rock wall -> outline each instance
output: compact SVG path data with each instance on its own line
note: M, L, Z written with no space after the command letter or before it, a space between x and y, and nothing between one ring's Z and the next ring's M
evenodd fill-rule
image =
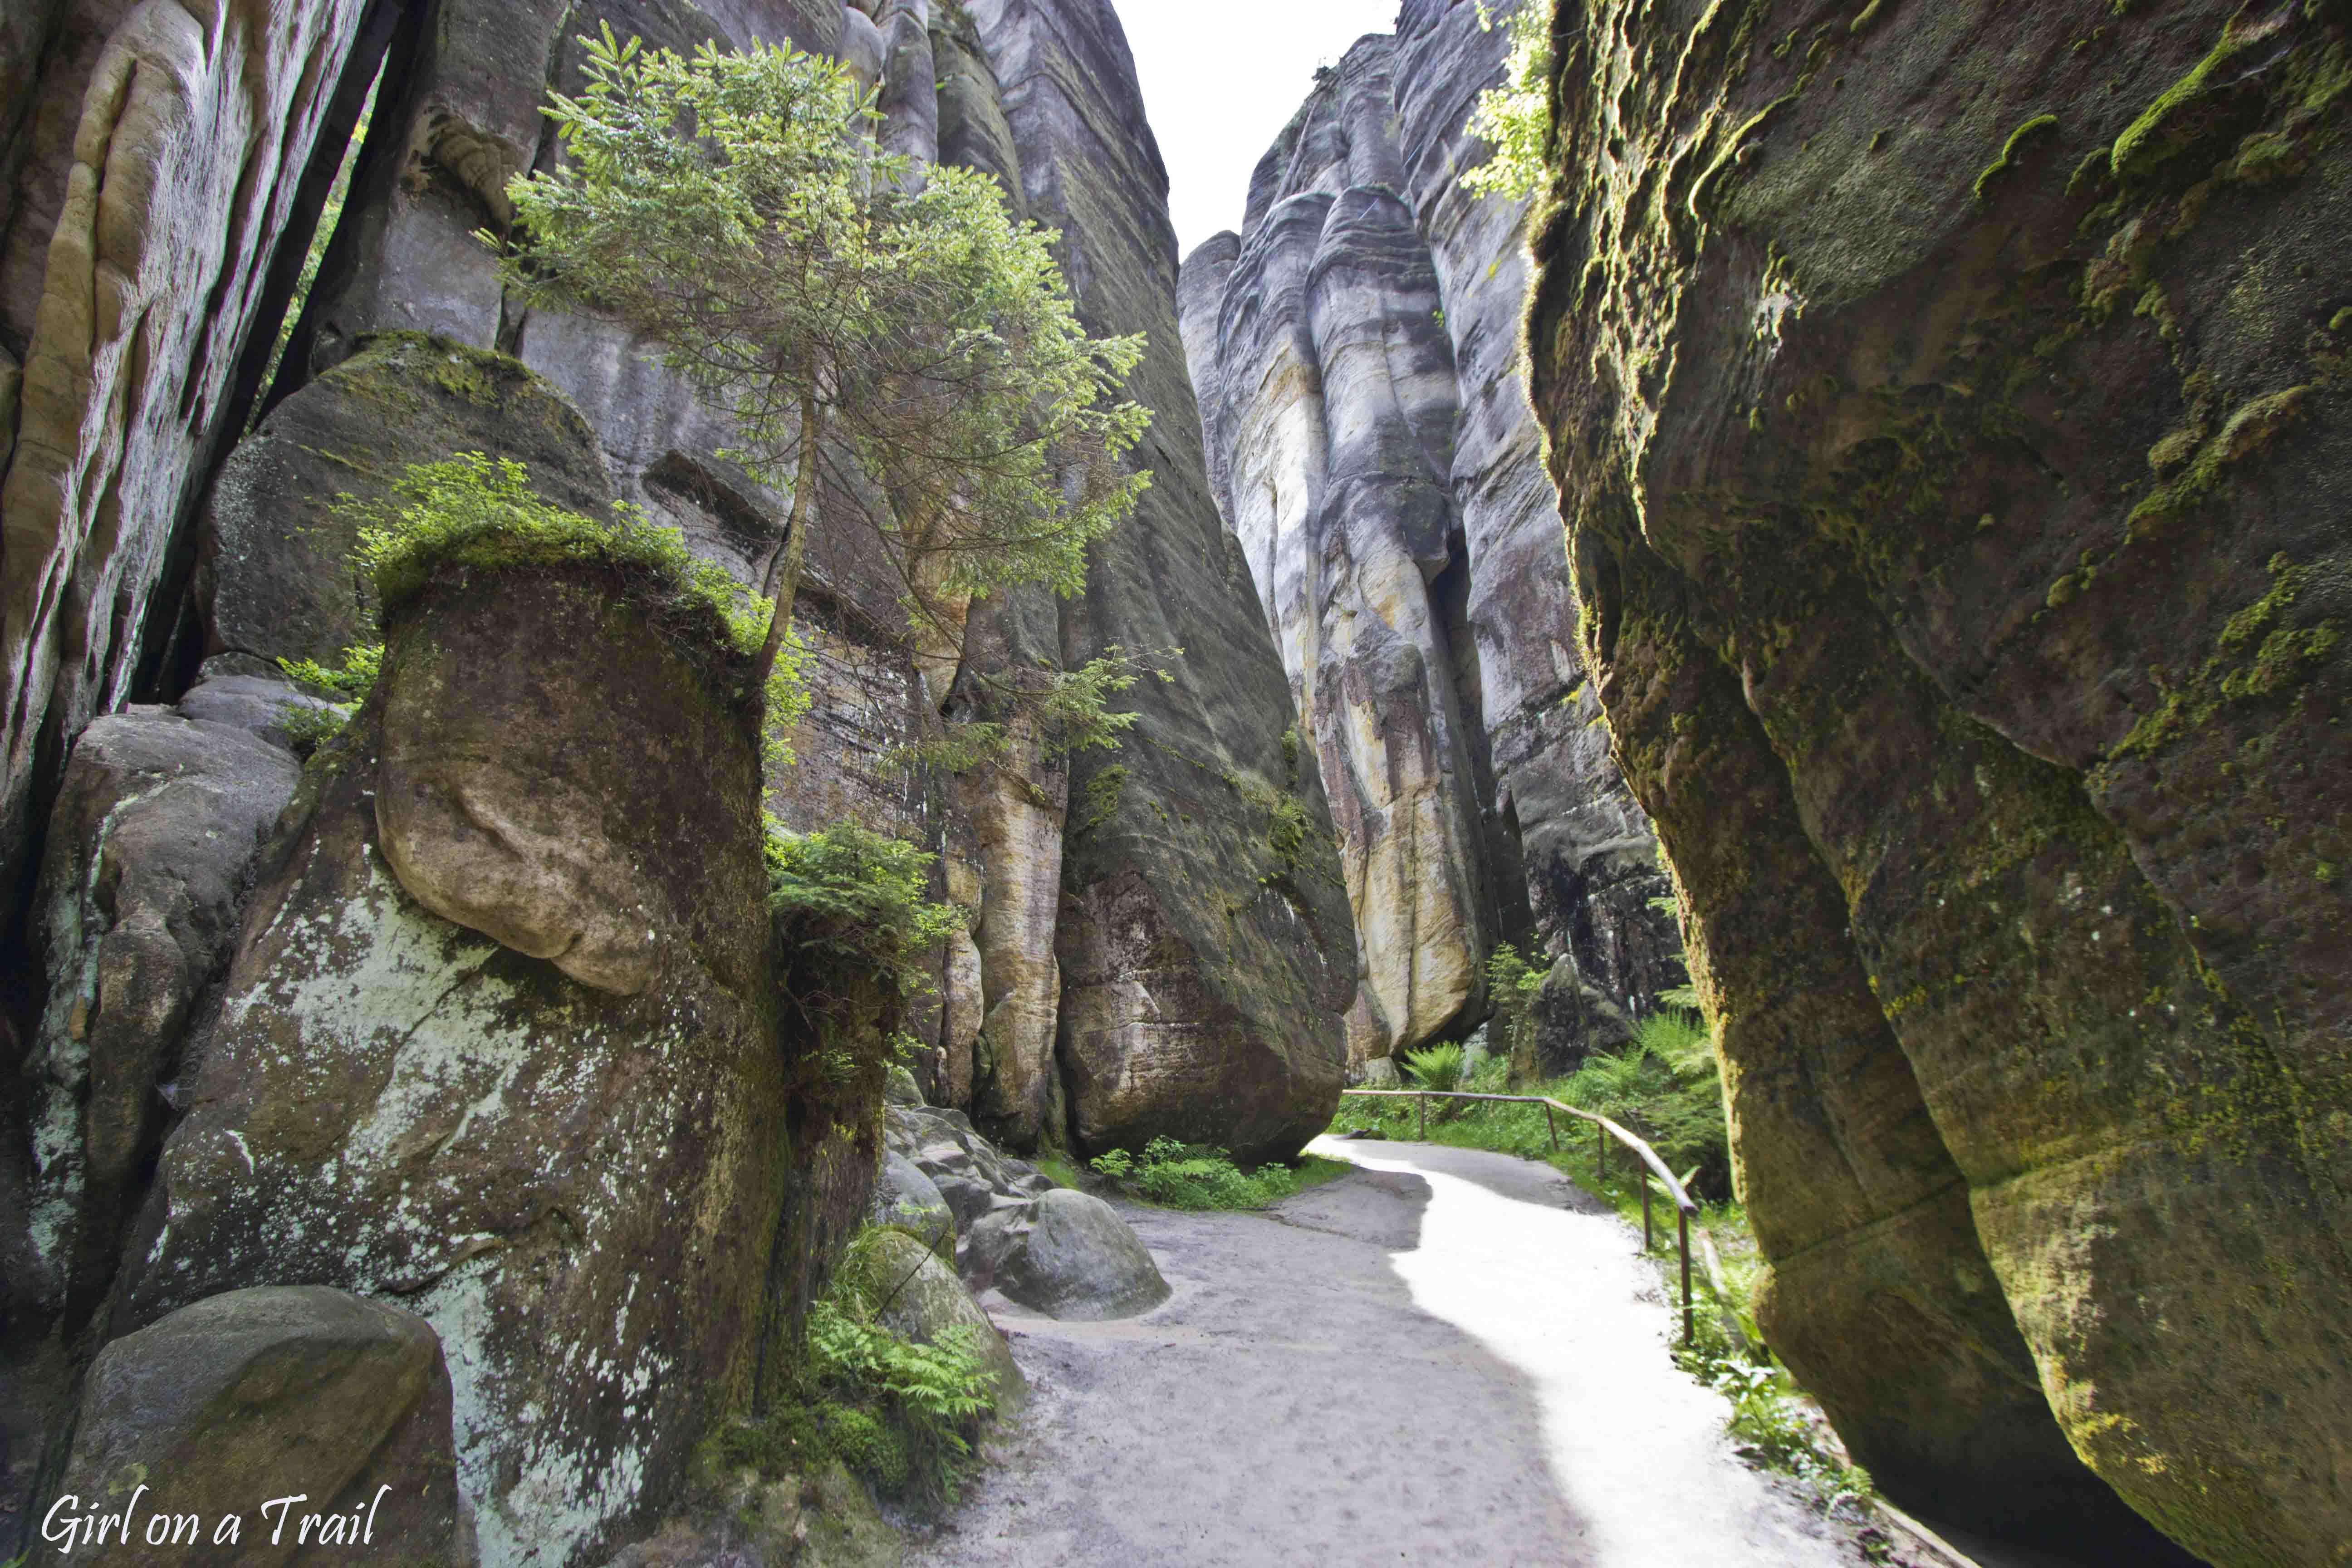
M1168 681L1146 679L1129 695L1140 719L1116 751L1072 758L1057 952L1061 978L1058 1055L1076 1137L1084 1146L1136 1143L1157 1132L1224 1144L1246 1159L1291 1153L1328 1121L1344 1065L1338 1016L1356 984L1349 923L1320 783L1289 741L1295 714L1243 561L1217 521L1176 321L1176 260L1164 174L1124 38L1108 0L972 0L967 7L998 79L1030 216L1062 232L1064 266L1090 327L1148 333L1152 346L1129 390L1158 417L1138 457L1155 475L1134 521L1097 549L1087 593L1060 614L1060 651L1072 668L1116 647L1147 655L1182 650Z
M1412 0L1392 36L1365 37L1328 71L1255 172L1244 234L1214 237L1186 260L1182 281L1185 342L1202 402L1215 491L1275 633L1335 812L1362 952L1363 984L1349 1019L1353 1062L1465 1032L1487 1016L1486 956L1501 941L1546 947L1555 965L1541 1009L1551 1059L1622 1037L1627 1016L1681 979L1674 922L1650 904L1665 892L1649 828L1615 771L1570 631L1578 616L1556 505L1519 375L1517 320L1526 283L1525 204L1470 195L1459 176L1485 155L1465 124L1477 95L1499 79L1505 45L1470 3Z
M1179 348L1164 181L1116 19L1107 4L934 5L924 0L288 1L239 6L62 0L10 9L0 32L0 464L8 465L0 578L10 670L0 875L22 920L0 992L24 1069L1 1085L0 1503L20 1504L64 1466L78 1381L107 1341L216 1292L301 1282L402 1300L448 1349L459 1481L488 1562L575 1563L647 1520L717 1411L772 1372L771 1328L790 1318L863 1209L879 1152L869 1119L782 1085L797 1044L768 1015L777 973L758 949L757 810L804 829L850 817L942 848L941 887L971 917L940 961L940 1003L905 1021L936 1049L931 1084L1014 1144L1137 1142L1166 1131L1258 1156L1292 1153L1329 1118L1355 963L1328 817L1245 573L1217 526ZM352 732L295 788L293 744L321 706L282 679L281 658L338 664L378 615L335 498L384 499L407 465L476 450L524 462L545 497L583 511L633 501L749 584L763 584L782 543L781 499L724 458L730 425L622 331L509 298L478 233L505 231L507 180L559 156L537 105L582 80L576 36L602 25L671 47L787 41L834 53L879 94L889 148L992 172L1022 212L1055 224L1089 327L1155 340L1133 393L1157 411L1154 492L1076 604L1014 595L974 606L962 658L909 645L891 565L849 515L854 476L821 498L799 621L814 647L815 707L788 742L799 763L748 781L726 703L653 650L662 626L597 617L576 594L488 611L456 583L447 605L395 617L391 663ZM956 714L992 667L1076 665L1117 648L1186 651L1134 694L1142 716L1118 752L1070 761L1025 748L995 773L933 779L895 757L924 706ZM352 150L350 194L270 384L263 377L332 179Z
M2175 1540L2218 1564L2340 1562L2352 1533L2346 1306L2352 1301L2347 941L2352 933L2347 559L2352 294L2339 240L2352 208L2346 107L2352 47L2341 5L2179 0L2130 6L1593 3L1558 8L1559 109L1530 326L1535 390L1570 524L1588 658L1622 762L1691 901L1694 972L1721 1029L1739 1175L1773 1278L1759 1302L1766 1329L1890 1492L2050 1530L2082 1487L2071 1454Z
M92 718L120 707L178 618L178 602L156 592L171 576L169 556L225 440L235 434L254 372L245 366L254 327L281 310L294 280L278 264L289 229L302 227L324 189L306 190L316 148L340 145L360 107L344 69L360 40L362 0L227 5L166 0L131 5L98 0L37 0L0 23L0 879L10 923L21 910L39 824L73 738Z

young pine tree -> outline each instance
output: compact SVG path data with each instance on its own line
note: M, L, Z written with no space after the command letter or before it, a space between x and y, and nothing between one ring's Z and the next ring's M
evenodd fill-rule
M707 45L691 58L617 41L609 28L587 44L585 93L551 100L565 159L509 186L522 238L509 274L525 290L640 330L659 343L660 359L735 416L741 447L729 454L791 500L786 541L769 584L776 605L762 670L786 637L819 499L884 538L919 644L954 643L969 599L1023 584L1073 595L1083 585L1087 546L1127 518L1150 478L1123 464L1151 416L1118 392L1144 353L1140 337L1092 339L1079 322L1052 248L1059 236L1014 220L990 178L964 168L922 166L874 147L874 108L835 63L782 47L728 54ZM1117 660L1062 678L1035 707L1073 744L1106 743L1119 724L1100 701L1133 680Z

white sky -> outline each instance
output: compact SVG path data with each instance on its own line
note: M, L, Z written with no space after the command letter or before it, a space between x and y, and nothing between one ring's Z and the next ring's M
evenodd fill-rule
M1182 256L1220 230L1240 228L1254 167L1309 93L1316 67L1337 62L1360 36L1393 31L1401 0L1113 0L1136 58L1148 113L1171 174L1172 217Z

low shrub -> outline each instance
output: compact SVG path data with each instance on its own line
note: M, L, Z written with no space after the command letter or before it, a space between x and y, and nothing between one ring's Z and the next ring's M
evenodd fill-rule
M329 668L310 659L276 661L288 679L329 703L329 707L291 711L280 724L299 753L306 756L341 732L372 691L380 675L384 648L381 643L346 647L341 669Z
M1202 1145L1187 1145L1165 1137L1153 1139L1139 1154L1117 1150L1093 1160L1092 1169L1131 1196L1168 1207L1190 1210L1261 1210L1346 1169L1338 1163L1308 1158L1297 1169L1271 1163L1247 1173L1237 1167L1224 1150Z
M1403 1075L1417 1088L1434 1092L1456 1091L1463 1087L1466 1057L1465 1047L1457 1043L1447 1043L1406 1052L1402 1063Z
M785 1394L763 1420L738 1422L720 1433L715 1448L720 1463L776 1477L838 1458L880 1496L942 1508L953 1505L982 1425L995 1406L996 1381L973 1329L950 1329L927 1344L897 1334L879 1317L906 1281L887 1279L874 1266L875 1230L855 1238L825 1296L810 1308L803 1358Z

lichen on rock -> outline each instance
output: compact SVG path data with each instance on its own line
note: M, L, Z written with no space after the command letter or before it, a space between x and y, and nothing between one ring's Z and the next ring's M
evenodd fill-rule
M1695 972L1719 1021L1742 1186L1775 1279L1759 1300L1766 1328L1888 1491L2053 1537L2117 1530L2051 1429L2137 1513L2216 1564L2327 1560L2348 1532L2340 1486L2313 1457L2346 1449L2346 1255L2345 892L2313 868L2340 863L2347 764L2342 507L2347 388L2330 235L2352 197L2343 151L2348 42L2340 9L2185 3L2099 16L1980 5L1871 6L1867 29L1798 22L1793 7L1597 5L1570 16L1529 344L1587 615L1581 632L1618 750L1691 900Z

